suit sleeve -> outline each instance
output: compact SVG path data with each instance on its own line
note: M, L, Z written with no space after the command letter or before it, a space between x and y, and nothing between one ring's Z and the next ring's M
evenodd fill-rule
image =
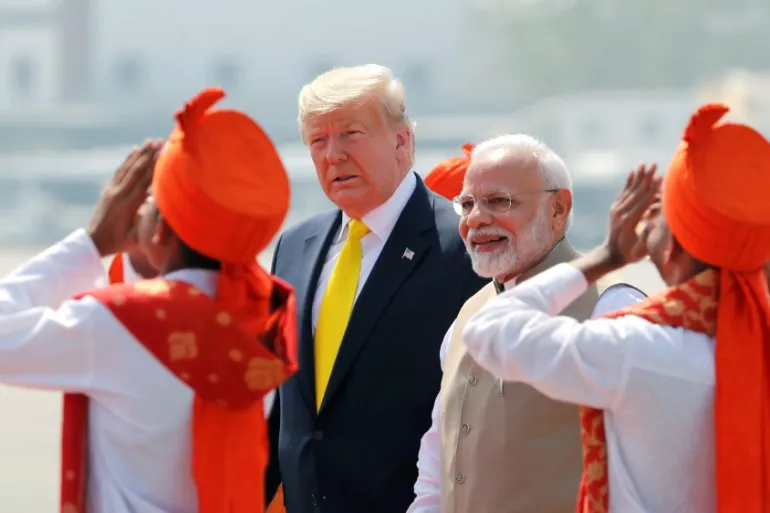
M280 388L275 390L275 397L273 401L272 406L267 418L269 443L269 461L265 473L265 492L266 506L271 503L282 481L278 458L278 447L280 428ZM280 236L274 250L270 271L271 275L275 274L276 268L282 236Z

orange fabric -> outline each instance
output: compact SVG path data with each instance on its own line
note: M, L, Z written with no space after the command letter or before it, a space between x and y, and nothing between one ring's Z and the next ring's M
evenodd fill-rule
M119 253L114 255L110 264L108 271L109 283L111 284L124 283L124 267L123 254Z
M176 114L177 125L170 135L157 163L153 180L153 192L159 209L165 220L188 245L204 255L226 263L241 263L253 261L272 239L282 224L289 207L289 180L278 153L268 136L252 119L238 111L212 108L225 94L220 88L204 90Z
M170 135L156 165L153 181L153 194L162 217L185 243L202 254L220 261L222 265L215 301L233 314L235 324L253 336L259 336L269 311L269 302L274 284L270 276L261 269L256 260L259 253L268 245L282 224L289 207L289 179L276 149L264 130L243 113L233 110L212 108L225 94L220 88L211 88L201 92L176 115L177 125ZM252 492L249 480L232 479L225 484L222 475L262 477L263 471L253 474L262 440L254 436L252 430L258 412L262 423L263 412L254 404L251 416L244 416L242 412L224 411L217 405L199 398L195 400L193 469L198 487L201 513L218 513L229 504L237 505L229 512L254 511L243 506ZM225 434L230 442L223 447L219 444Z
M199 512L251 512L264 510L264 488L253 484L261 481L268 459L267 429L262 400L266 393L280 384L297 369L295 357L296 350L295 299L290 287L276 279L272 301L276 309L262 320L261 336L257 339L235 322L233 313L192 286L184 283L157 279L141 281L133 285L119 285L85 293L103 303L123 326L170 371L196 392L193 415L193 471L198 489ZM77 410L66 410L63 452L63 483L76 483L65 490L69 495L62 497L62 511L84 511L87 474L86 428L88 419L87 397L68 394L68 404L78 406Z
M682 328L714 336L716 332L720 277L717 271L710 270L700 274L687 282L629 307L603 316L605 318L616 318L628 315L635 315L655 324ZM580 408L583 455L583 471L579 491L577 513L609 513L609 474L603 410L585 407Z
M470 163L470 155L474 147L472 144L465 144L462 148L464 153L464 157L452 157L440 163L426 176L424 181L427 187L436 193L450 200L452 200L462 192L464 178Z
M664 182L662 202L663 214L673 234L687 252L699 260L721 269L721 278L716 339L716 390L715 394L716 476L718 511L750 513L770 511L770 350L770 304L763 267L770 259L770 203L766 196L770 186L770 143L760 133L744 125L719 121L729 111L724 105L713 104L702 107L692 118L684 134L684 140L673 159Z
M284 502L284 494L283 487L284 486L280 485L276 493L274 498L267 509L266 513L286 513Z
M221 366L217 373L218 395L208 394L210 373L193 383L193 369L184 370L196 394L193 416L193 476L196 481L200 513L251 513L264 510L264 492L261 486L268 450L262 395L296 371L296 316L293 292L289 286L270 276L257 264L257 257L276 234L289 208L289 179L274 146L263 130L245 114L233 110L211 109L225 94L219 87L202 91L176 115L177 122L156 165L153 180L153 194L162 217L183 241L198 252L223 263L214 302L189 289L198 299L196 304L182 301L186 294L164 289L164 280L145 281L126 288L116 287L87 293L108 305L119 320L170 370L186 381L173 360L175 351L189 343L189 336L201 340L195 345L201 370ZM65 397L65 423L63 431L63 476L62 495L62 510L74 505L80 513L84 511L86 470L85 463L87 400L84 396ZM158 341L158 334L169 328L172 311L181 325L210 322L203 331L180 330L171 335L181 337L168 352L171 340ZM217 319L227 318L228 333L213 328L211 312L202 307L217 310ZM223 357L223 342L241 344L239 356ZM255 351L273 353L273 359L249 357ZM151 317L158 311L164 311L164 319ZM244 393L244 373L251 389ZM245 372L241 362L251 364Z

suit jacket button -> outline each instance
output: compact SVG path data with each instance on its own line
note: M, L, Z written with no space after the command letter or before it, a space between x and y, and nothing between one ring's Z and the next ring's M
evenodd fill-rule
M317 506L318 504L318 502L315 494L311 494L311 502L313 506Z
M318 441L322 440L323 436L323 432L320 430L314 430L312 435L314 440Z

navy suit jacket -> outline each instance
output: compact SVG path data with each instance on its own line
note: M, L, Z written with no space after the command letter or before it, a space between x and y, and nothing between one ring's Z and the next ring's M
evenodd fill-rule
M404 513L415 497L413 488L417 475L417 461L421 438L430 426L432 408L441 384L439 353L441 341L464 302L488 282L474 274L458 231L458 217L449 201L429 191L418 176L417 186L400 216L354 306L320 409L316 414L314 375L314 345L311 316L313 300L325 257L341 223L341 212L336 210L313 217L283 233L275 249L272 272L295 287L298 307L300 371L280 388L276 405L270 416L271 462L267 475L267 498L272 498L279 483L283 481L287 513ZM414 254L411 260L402 256L408 247Z

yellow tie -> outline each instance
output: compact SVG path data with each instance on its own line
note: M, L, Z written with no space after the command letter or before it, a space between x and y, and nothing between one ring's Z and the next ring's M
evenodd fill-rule
M319 309L315 335L315 372L316 406L320 408L338 351L351 314L357 289L362 258L361 239L370 231L362 221L354 219L348 223L348 235L332 272Z

